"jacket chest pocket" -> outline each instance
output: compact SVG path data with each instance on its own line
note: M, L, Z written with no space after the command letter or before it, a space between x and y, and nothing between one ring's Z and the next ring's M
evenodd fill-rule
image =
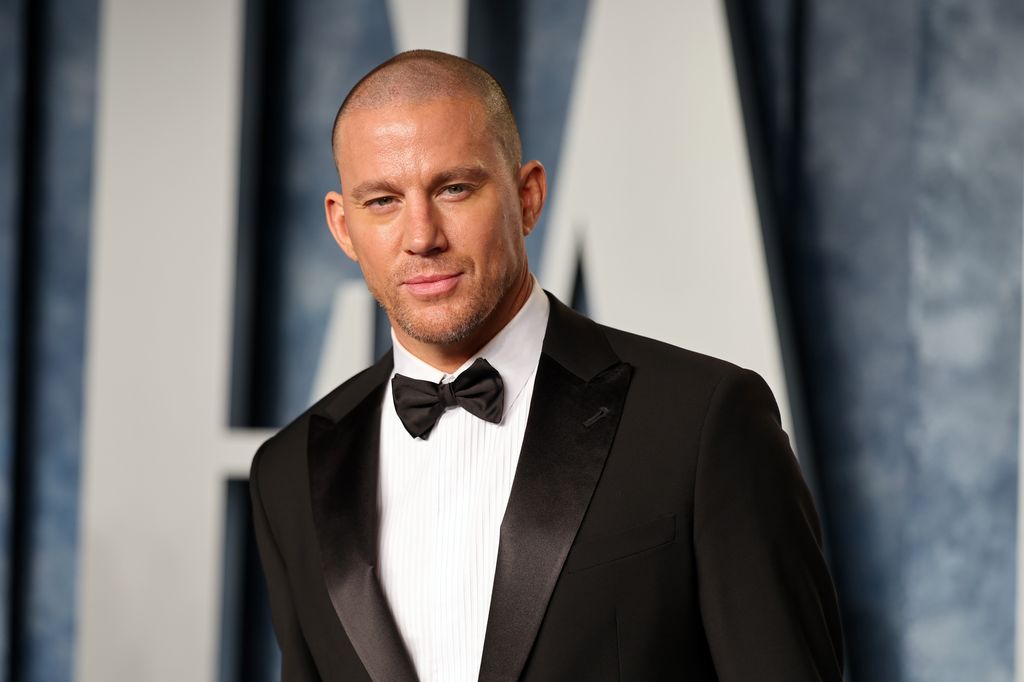
M566 559L565 568L566 573L573 573L629 557L656 548L674 541L676 532L676 518L674 514L657 518L653 520L625 530L589 538L573 545Z

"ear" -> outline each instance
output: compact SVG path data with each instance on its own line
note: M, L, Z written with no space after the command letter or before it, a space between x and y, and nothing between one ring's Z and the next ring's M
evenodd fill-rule
M348 230L345 216L342 195L337 192L331 191L326 194L324 202L326 221L332 235L340 247L351 260L358 262L358 258Z
M519 192L522 214L524 236L530 234L537 224L546 199L547 188L546 171L539 161L534 160L523 165L519 172Z

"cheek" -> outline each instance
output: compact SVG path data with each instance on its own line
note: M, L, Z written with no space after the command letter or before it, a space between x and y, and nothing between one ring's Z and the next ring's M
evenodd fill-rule
M372 284L385 282L389 276L390 262L378 251L368 247L364 244L362 248L357 250L358 259L357 263L366 281Z
M506 224L492 224L491 228L484 233L478 233L472 236L474 255L476 260L483 264L485 269L495 274L508 269L518 256L517 245L513 235Z
M515 209L508 201L492 208L484 224L489 226L485 237L489 253L496 258L506 254L515 253L521 241L521 229Z
M369 270L378 275L387 267L393 259L394 246L393 231L384 225L359 225L358 229L350 231L353 248L364 271Z

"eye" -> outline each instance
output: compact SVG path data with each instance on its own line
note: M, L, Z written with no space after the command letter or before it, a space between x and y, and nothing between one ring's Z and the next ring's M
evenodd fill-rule
M388 196L384 196L368 200L364 205L370 208L381 208L386 207L394 203L394 197Z
M453 197L457 197L466 194L470 191L469 185L460 183L445 186L442 190L442 195Z

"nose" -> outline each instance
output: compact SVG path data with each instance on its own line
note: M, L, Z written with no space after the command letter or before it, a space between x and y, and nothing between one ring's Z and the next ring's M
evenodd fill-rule
M412 255L431 255L445 251L448 246L440 216L433 204L427 198L419 200L409 200L405 213L406 223L403 234L403 247L406 252Z

